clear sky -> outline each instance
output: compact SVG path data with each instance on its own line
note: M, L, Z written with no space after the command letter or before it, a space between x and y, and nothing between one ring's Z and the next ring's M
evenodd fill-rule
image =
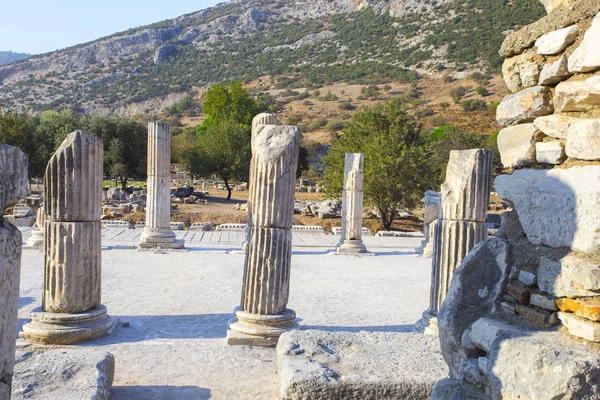
M38 54L56 50L86 42L124 30L180 16L184 14L201 10L215 5L223 0L90 0L0 0L0 51L12 50L16 52Z

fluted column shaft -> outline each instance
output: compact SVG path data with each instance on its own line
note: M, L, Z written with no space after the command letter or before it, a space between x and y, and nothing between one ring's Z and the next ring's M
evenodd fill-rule
M148 134L147 186L146 228L150 229L161 228L166 228L170 229L170 211L171 207L170 194L170 128L168 124L154 123L149 123Z
M344 191L342 203L342 232L341 240L360 240L362 236L362 219L363 197L363 175L364 155L361 153L346 153L345 158Z

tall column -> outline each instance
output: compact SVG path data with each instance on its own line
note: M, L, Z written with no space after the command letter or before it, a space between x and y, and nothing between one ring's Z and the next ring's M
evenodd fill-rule
M487 228L485 221L491 187L493 156L492 150L476 149L471 150L451 151L445 181L441 188L441 215L434 227L434 247L432 265L432 274L430 294L430 306L423 314L423 318L417 322L415 329L426 334L438 334L437 319L437 314L447 294L454 272L459 266L466 255L480 242L487 239Z
M171 177L170 170L171 138L169 125L151 121L148 126L147 185L146 225L139 244L140 248L162 248L179 249L184 247L184 240L176 240L176 236L170 226L171 205L170 188Z
M45 192L44 206L46 211L45 232L45 261L42 309L34 310L31 315L32 321L24 326L21 336L35 343L52 344L69 344L110 334L117 321L106 314L106 308L101 303L101 207L103 172L103 143L97 136L83 131L75 131L67 136L48 164L45 175Z
M300 133L298 127L286 126L262 125L257 127L252 142L252 156L248 205L249 213L249 239L246 252L241 305L234 310L234 317L230 322L227 337L227 344L240 345L275 346L281 333L295 327L295 311L286 308L289 294L293 218L295 187L295 178L298 160Z
M367 249L362 240L362 222L363 200L363 178L364 156L362 153L346 153L345 158L344 187L342 202L342 226L341 239L337 249L337 253L348 254L366 253Z
M11 399L11 388L16 346L15 333L17 329L18 306L21 263L21 249L22 241L21 232L14 226L3 218L3 211L5 207L14 204L20 199L27 196L28 156L16 147L6 145L0 145L0 295L0 399Z

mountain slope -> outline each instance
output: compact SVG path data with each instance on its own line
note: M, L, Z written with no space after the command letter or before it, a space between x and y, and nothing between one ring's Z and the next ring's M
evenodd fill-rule
M533 21L545 12L537 0L246 0L236 0L212 8L125 32L55 52L0 66L0 102L35 110L74 105L85 110L104 113L115 112L132 114L157 111L189 93L215 82L241 78L250 80L263 76L274 76L278 87L314 87L343 81L357 83L401 82L416 79L418 73L436 72L446 67L456 72L498 67L500 60L496 53L503 38L499 33Z
M31 56L31 54L23 53L18 53L10 51L0 51L0 65L11 63L11 62L27 58Z

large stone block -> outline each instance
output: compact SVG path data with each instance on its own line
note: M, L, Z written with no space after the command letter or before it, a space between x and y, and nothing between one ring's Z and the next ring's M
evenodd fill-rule
M572 81L562 82L558 84L555 91L554 104L555 109L559 112L567 112L588 111L600 108L600 76L594 76L582 81Z
M538 285L541 290L557 297L578 297L595 296L600 295L600 266L573 255L568 255L557 261L543 257L540 261L540 265L538 269Z
M565 151L564 147L560 141L556 140L541 142L536 143L536 159L538 163L556 164L560 164L564 160L565 156Z
M77 222L98 220L101 214L103 175L103 155L104 147L101 139L95 135L82 131L76 131L68 135L49 162L45 174L45 181L44 202L47 218L52 221L63 222Z
M559 319L567 329L571 335L593 342L600 342L600 323L589 321L588 319L582 318L571 313L559 312L557 314ZM598 390L599 394L600 390Z
M576 24L572 26L547 33L536 40L535 45L537 48L537 53L544 55L552 55L557 54L564 50L566 47L574 42L579 34L579 28Z
M315 400L338 399L363 399L367 400L392 399L429 399L433 387L436 381L447 376L447 369L441 356L437 338L414 333L378 333L362 332L358 333L338 332L306 331L297 330L283 334L277 347L281 399L306 399Z
M600 119L582 119L574 121L570 126L569 125L566 149L567 157L585 160L600 160Z
M579 47L570 55L568 65L570 72L589 72L600 68L600 46L598 45L600 42L600 13L594 19L591 26L586 32L583 40Z
M546 86L550 86L555 85L562 81L568 79L572 74L568 70L568 58L564 55L557 60L551 63L545 64L539 76L539 85Z
M600 252L600 216L597 211L600 203L600 166L591 165L566 169L536 170L517 170L511 175L499 175L495 181L495 187L500 197L513 203L524 231L529 241L535 245L541 244L552 247L569 247L577 251L592 253Z
M467 358L466 350L462 347L462 338L465 331L477 320L490 314L498 308L504 288L508 279L510 267L507 263L508 251L508 246L505 241L497 238L492 238L479 244L469 253L455 273L446 298L438 314L438 319L440 342L443 356L450 369L450 376L457 381L462 380L463 376L462 364Z
M554 107L552 103L552 93L550 89L546 87L536 86L521 91L512 95L505 97L497 108L496 117L499 124L503 126L509 126L524 123L531 122L537 117L552 114Z
M518 125L502 129L499 133L497 141L499 151L501 156L501 160L504 167L511 168L522 167L536 163L536 143L541 141L544 135L537 129L533 123Z
M532 52L509 58L505 60L502 67L502 75L507 86L511 92L515 93L521 90L537 85L540 73L540 64L536 57L535 53Z
M28 158L26 154L14 146L0 144L0 216L6 206L10 206L20 199L27 196L28 168Z
M441 203L441 195L437 192L431 190L425 191L424 202L424 225L428 225L439 218L439 215Z
M566 138L568 134L568 129L571 123L578 119L564 115L556 114L550 115L536 118L533 123L538 130L542 131L546 135L557 138Z

